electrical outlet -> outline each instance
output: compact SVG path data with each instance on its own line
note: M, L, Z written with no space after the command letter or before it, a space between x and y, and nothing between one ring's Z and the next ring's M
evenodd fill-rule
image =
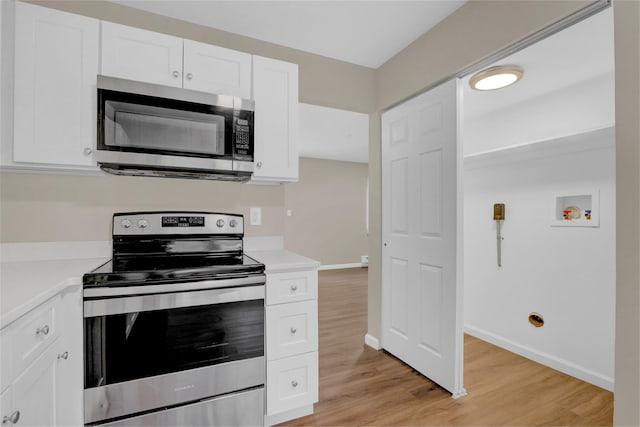
M250 224L256 226L262 225L261 224L261 208L259 207L251 207L250 210Z
M293 210L289 209L286 211L286 215L289 217L293 216L292 215L292 211Z

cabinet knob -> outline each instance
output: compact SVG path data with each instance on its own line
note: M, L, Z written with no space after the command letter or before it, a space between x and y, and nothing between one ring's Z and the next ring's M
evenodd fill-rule
M89 155L92 154L93 150L91 148L87 147L85 148L84 148L83 152L85 155Z
M193 78L193 74L192 73L188 73L186 76L188 80L191 80Z
M294 387L294 388L298 386L298 382L296 380L292 380L291 383L292 387Z
M292 292L298 291L297 290L297 285L291 285L290 288Z
M37 329L36 332L37 335L41 334L44 335L48 335L48 334L50 330L48 325L46 325L42 327Z
M62 359L67 360L69 356L69 355L68 351L65 351L57 356L58 359Z
M297 329L293 327L291 329L290 327L290 332L291 334L295 334L297 331Z
M172 72L172 76L175 78L178 78L180 74L177 70L175 70Z
M19 421L20 417L20 411L18 410L12 413L12 414L8 416L4 416L2 419L2 424L6 424L8 423L15 424Z
M258 168L261 168L262 167L262 163L263 162L259 161L256 163L256 167Z

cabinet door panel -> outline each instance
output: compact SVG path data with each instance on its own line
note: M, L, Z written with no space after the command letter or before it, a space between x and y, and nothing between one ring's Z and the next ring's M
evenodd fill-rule
M312 300L286 304L268 306L266 311L267 331L267 360L272 360L316 350L318 349L318 324L317 301Z
M15 380L11 387L13 398L13 410L20 410L20 419L18 425L33 426L51 426L56 425L56 394L57 366L58 362L57 355L59 351L58 345L53 345Z
M14 146L14 161L62 165L91 166L96 165L92 152L95 148L96 130L96 76L98 71L99 21L94 19L16 1L15 18Z
M312 404L318 401L318 389L319 385L318 370L318 352L312 352L304 354L268 362L267 367L267 415L271 415Z
M184 40L184 69L183 84L184 88L218 94L238 96L244 98L251 98L251 55L246 53L194 41L190 40Z
M182 87L182 70L183 40L180 38L154 32L102 21L102 74L127 79L169 86Z
M254 174L254 181L298 181L298 158L297 139L298 117L298 65L257 56L253 56L253 62L254 82L253 91L255 103L255 161L256 167Z

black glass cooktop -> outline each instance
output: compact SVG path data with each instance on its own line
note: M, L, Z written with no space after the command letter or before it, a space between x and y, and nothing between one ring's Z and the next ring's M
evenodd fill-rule
M83 276L84 287L114 286L123 286L147 284L173 283L202 280L210 280L231 277L239 277L249 274L259 274L264 273L264 265L246 255L225 257L217 256L212 257L168 255L169 256L144 256L118 257L111 260Z

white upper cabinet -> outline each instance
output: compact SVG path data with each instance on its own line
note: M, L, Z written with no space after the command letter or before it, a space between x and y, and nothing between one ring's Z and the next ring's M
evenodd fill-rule
M182 71L183 49L183 39L168 35L103 21L102 26L101 73L110 76L168 86L182 87L183 75Z
M102 74L121 78L218 94L238 96L250 99L251 91L251 55L246 53L159 33L102 21Z
M98 20L25 3L15 2L15 49L13 131L13 162L74 166L95 166L94 152L96 140L96 76L98 72L99 28Z
M297 144L298 122L298 65L263 57L253 56L253 95L255 102L255 145L254 149L255 167L252 182L290 182L298 180L298 151Z
M184 40L184 65L183 88L219 94L239 96L247 99L251 97L251 55L246 53L190 40Z

